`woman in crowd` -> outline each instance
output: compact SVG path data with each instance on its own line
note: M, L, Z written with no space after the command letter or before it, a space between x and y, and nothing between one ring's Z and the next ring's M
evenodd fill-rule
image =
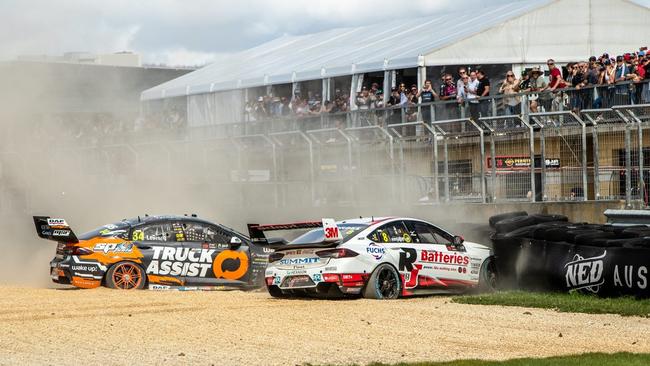
M515 115L519 113L518 108L520 101L520 97L511 95L519 93L519 80L515 78L515 75L513 71L507 71L506 77L503 81L499 90L499 93L506 95L503 100L506 115Z

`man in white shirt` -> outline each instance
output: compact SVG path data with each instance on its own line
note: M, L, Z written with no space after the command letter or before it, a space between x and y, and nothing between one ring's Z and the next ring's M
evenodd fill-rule
M464 87L465 92L466 96L465 98L469 104L470 114L470 118L476 122L478 121L480 112L480 108L478 99L477 90L479 86L479 80L477 79L477 75L475 71L471 71L470 74L470 78L468 83Z

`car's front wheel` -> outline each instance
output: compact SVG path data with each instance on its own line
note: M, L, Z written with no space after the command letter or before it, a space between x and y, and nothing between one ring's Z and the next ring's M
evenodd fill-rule
M107 287L115 289L123 289L127 290L132 289L143 289L146 281L144 270L138 264L127 261L120 262L112 266L106 274L106 283Z
M388 264L385 263L378 266L373 272L368 281L364 290L363 295L365 298L376 299L395 299L399 297L401 290L401 283L399 274L395 268Z
M480 292L493 292L497 290L498 284L498 274L494 257L488 257L484 262L481 268L479 278L479 288L478 288Z

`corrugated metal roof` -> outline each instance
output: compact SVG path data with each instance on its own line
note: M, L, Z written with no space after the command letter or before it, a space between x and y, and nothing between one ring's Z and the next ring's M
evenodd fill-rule
M279 84L359 73L416 67L424 62L420 56L451 44L548 4L556 0L527 0L499 5L494 5L468 11L442 14L410 19L402 19L379 24L359 27L334 29L318 33L296 36L284 36L248 50L243 51L193 72L142 92L142 100L156 99L275 84Z

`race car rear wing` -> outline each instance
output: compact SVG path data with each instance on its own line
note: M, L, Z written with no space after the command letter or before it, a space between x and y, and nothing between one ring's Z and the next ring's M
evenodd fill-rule
M41 238L64 243L77 243L79 241L75 234L68 225L64 219L56 218L51 218L48 216L33 216L33 218L37 234Z
M325 218L320 221L314 221L280 224L269 224L265 225L255 224L248 224L249 237L253 243L260 245L271 245L286 244L286 240L274 238L267 239L264 233L266 231L280 231L317 228L324 227L326 241L337 241L342 239L342 236L336 224L334 219L327 219Z

